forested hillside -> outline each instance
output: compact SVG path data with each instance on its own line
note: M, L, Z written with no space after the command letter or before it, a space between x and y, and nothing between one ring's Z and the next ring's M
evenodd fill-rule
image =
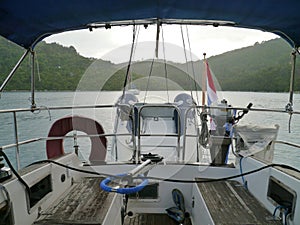
M234 91L272 91L276 92L287 91L289 90L289 82L291 74L291 49L286 42L280 39L276 39L259 44L229 52L209 58L209 63L223 90ZM296 72L296 78L295 89L300 90L300 64L296 63L297 67Z
M86 69L94 60L80 56L76 51L74 47L64 47L54 43L48 44L42 41L36 48L36 88L38 90L75 90L82 75ZM0 37L0 83L4 80L21 56L25 50ZM30 58L27 56L8 85L5 90L30 90L31 63Z
M291 48L282 40L277 39L229 52L208 58L210 66L221 86L222 90L233 91L288 91L291 68L290 58ZM36 66L36 90L75 90L77 89L98 91L100 88L106 90L121 90L123 85L126 72L127 65L117 65L110 62L91 58L86 58L78 54L74 47L64 47L55 43L49 44L42 42L36 48L37 63ZM0 37L0 82L3 82L6 77L25 50ZM22 64L13 78L9 83L5 90L30 90L30 76L31 64L28 56ZM167 75L172 81L168 84L170 89L176 88L177 83L185 89L196 88L190 80L183 72L175 68L186 68L186 64L170 63L167 66ZM147 78L151 62L149 61L135 64L132 76L133 80L138 79L137 84L138 88L145 89L147 85ZM166 76L164 63L159 62L154 65L152 72L152 76L158 76L162 79ZM149 83L151 90L158 90L164 88L166 84L163 80L157 79ZM300 67L297 66L296 82L295 89L300 91ZM196 66L202 64L202 62L193 62Z

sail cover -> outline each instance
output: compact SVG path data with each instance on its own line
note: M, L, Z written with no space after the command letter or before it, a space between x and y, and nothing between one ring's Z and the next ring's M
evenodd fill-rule
M276 125L272 127L267 127L248 125L236 125L234 128L234 132L237 139L237 146L236 144L238 154L244 157L254 156L266 162L272 162L274 154L274 141L276 140L279 128L279 125Z
M235 26L265 30L278 34L289 41L293 47L300 47L300 0L253 0L249 1L233 0L186 0L182 1L174 0L129 0L125 1L121 0L63 0L59 1L51 0L0 0L0 35L26 48L33 46L39 40L54 33L70 30L87 28L90 23L107 23L113 21L133 20L157 18L162 19L191 20L226 21L233 22Z

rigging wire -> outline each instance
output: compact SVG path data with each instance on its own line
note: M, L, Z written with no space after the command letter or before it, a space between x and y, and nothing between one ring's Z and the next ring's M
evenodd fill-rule
M168 103L170 103L169 92L168 85L168 81L167 66L165 52L165 43L164 39L163 28L161 27L162 40L163 48L164 65L165 74L166 86L167 93Z
M188 43L190 56L192 71L194 83L195 92L196 96L196 101L197 99L196 105L199 105L200 104L198 90L197 86L196 77L194 66L194 62L193 62L191 46L190 42L188 26L186 24L186 31ZM200 114L201 114L200 110L198 109L196 109L197 115L201 118ZM204 75L205 74L201 75L204 76ZM193 99L193 96L192 97Z
M192 99L195 99L193 98L192 85L192 80L190 76L189 77L188 69L189 71L188 65L188 61L186 52L186 48L185 43L183 29L181 24L180 26L182 39L184 52L185 59L186 63L186 67L187 71L186 72L188 75L190 82L190 91Z
M38 77L38 81L41 82L40 69L40 68L38 60L37 52L35 52L35 58L36 66Z
M32 48L31 50L31 55L30 59L31 65L31 109L35 109L36 108L35 95L35 52Z
M289 116L288 127L288 132L291 133L291 122L292 118L292 114L291 112Z
M295 74L296 56L296 50L292 51L291 56L292 65L290 81L290 88L289 92L290 96L289 97L289 101L287 105L286 106L286 110L289 114L290 115L288 125L289 134L291 131L291 121L293 113L293 98L294 94L295 78Z
M155 56L153 56L153 58L151 62L149 74L148 76L146 89L144 99L144 105L147 97L150 81L150 78L152 74L153 67L155 58Z
M154 55L151 62L150 67L150 69L147 81L146 89L144 97L144 101L143 103L145 104L148 92L150 82L150 78L152 74L153 68L155 57L158 58L158 52L159 42L159 38L160 28L161 24L159 20L157 20L157 24L155 25L157 25L156 40L156 46L154 51Z
M197 105L199 105L200 101L199 103L199 98L197 86L196 77L195 73L194 64L192 56L191 46L190 41L188 27L186 24L186 31L188 43L190 56L192 71L194 81L194 85L195 87L194 86L196 93Z
M131 48L129 61L127 67L126 74L123 86L123 92L121 98L122 101L125 95L125 90L127 83L130 70L130 68L133 56L134 49L135 45L136 33L136 25L133 25L133 32L132 43Z
M140 26L137 26L136 36L135 40L136 38L133 51L132 59L136 58L135 57L136 48L137 48L139 34L140 30ZM129 72L128 79L130 83L128 84L132 85L131 83L133 82L132 71L132 67L131 67Z

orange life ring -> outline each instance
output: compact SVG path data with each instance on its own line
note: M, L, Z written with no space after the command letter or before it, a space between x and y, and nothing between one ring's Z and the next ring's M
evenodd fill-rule
M82 131L88 135L93 135L104 134L104 131L101 125L96 121L92 119L86 117L78 116L68 116L55 121L52 125L48 134L48 137L60 137L64 136L71 131L74 130ZM91 152L89 158L90 162L104 161L106 156L106 152L107 142L106 137L90 137L91 141ZM46 145L46 150L48 159L50 159L64 155L63 139L59 139L55 140L47 140Z

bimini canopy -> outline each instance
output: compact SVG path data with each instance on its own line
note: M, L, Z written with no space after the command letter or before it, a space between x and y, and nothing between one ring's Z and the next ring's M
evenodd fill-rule
M0 35L26 48L32 47L38 41L54 33L70 30L83 29L91 26L91 24L105 24L117 21L128 21L133 24L135 20L153 19L158 18L164 21L170 20L180 22L191 20L206 21L226 21L224 25L232 25L242 27L259 29L275 33L288 40L293 47L300 47L300 0L250 0L246 1L236 0L186 0L182 1L178 0L76 0L62 0L58 1L52 0L0 0Z

